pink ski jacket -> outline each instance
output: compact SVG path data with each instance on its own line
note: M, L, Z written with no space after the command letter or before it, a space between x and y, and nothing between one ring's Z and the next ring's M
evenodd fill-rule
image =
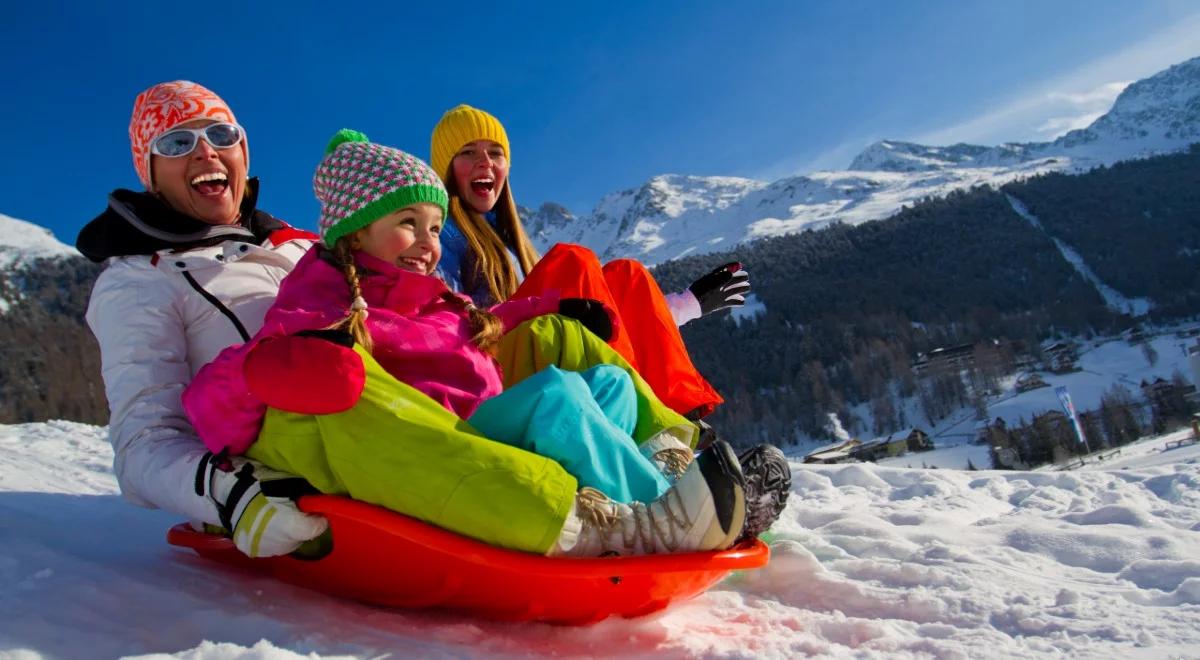
M440 279L410 272L360 252L356 256L362 294L369 307L367 326L374 344L373 356L391 375L426 394L466 420L482 401L502 392L502 371L494 358L473 345L466 309L442 298L449 291ZM242 370L247 356L262 341L329 326L345 317L351 303L349 288L340 269L321 255L325 250L317 246L308 251L282 283L275 303L267 312L263 327L248 343L228 348L200 370L182 396L184 409L203 442L214 452L242 453L256 440L267 406L251 393ZM557 312L559 299L554 293L543 296L511 300L491 308L508 330L535 316Z

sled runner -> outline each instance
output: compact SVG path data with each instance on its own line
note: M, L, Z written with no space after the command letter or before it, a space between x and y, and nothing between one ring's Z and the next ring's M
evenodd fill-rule
M265 573L286 582L377 605L414 608L437 607L470 612L493 619L580 625L593 623L613 615L636 617L659 611L675 601L697 596L733 570L764 567L769 558L769 548L757 539L725 551L609 558L551 558L493 547L373 505L335 496L317 495L301 498L300 508L328 519L333 537L333 552L318 560L279 557L252 559L239 552L229 538L195 531L187 523L174 526L167 534L169 544L192 549L203 557Z

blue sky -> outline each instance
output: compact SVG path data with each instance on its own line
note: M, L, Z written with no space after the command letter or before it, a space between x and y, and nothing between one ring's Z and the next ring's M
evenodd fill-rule
M0 6L0 117L8 155L0 163L0 212L49 227L68 244L83 224L103 209L112 188L138 186L128 149L127 128L133 97L163 79L194 79L226 98L249 133L253 174L264 180L260 207L299 226L313 228L318 210L310 188L313 170L330 135L340 127L357 128L380 142L428 157L430 131L444 110L463 102L487 109L505 122L513 148L512 182L519 203L532 207L551 200L584 214L606 193L638 186L654 175L668 173L775 178L817 169L843 168L867 143L888 137L932 143L1046 140L1103 112L1124 84L1200 54L1200 2L1109 1L901 2L637 2L407 3L305 2L253 3L248 7L177 3L63 3L50 0Z

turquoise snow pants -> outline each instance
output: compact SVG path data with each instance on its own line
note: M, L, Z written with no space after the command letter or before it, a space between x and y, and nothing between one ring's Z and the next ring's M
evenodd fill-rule
M669 484L653 463L641 453L631 436L637 423L638 405L632 379L625 371L615 365L601 364L581 372L565 371L551 365L481 404L467 422L487 437L555 460L583 486L593 487L619 502L651 502L668 489Z

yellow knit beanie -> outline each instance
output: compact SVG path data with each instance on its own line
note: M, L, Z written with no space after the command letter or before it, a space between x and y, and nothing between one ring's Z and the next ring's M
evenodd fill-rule
M430 164L444 182L450 179L450 164L456 154L465 144L482 139L494 141L502 146L511 166L512 157L508 139L504 127L495 117L488 113L465 104L461 104L446 112L433 130L431 141L431 153Z

